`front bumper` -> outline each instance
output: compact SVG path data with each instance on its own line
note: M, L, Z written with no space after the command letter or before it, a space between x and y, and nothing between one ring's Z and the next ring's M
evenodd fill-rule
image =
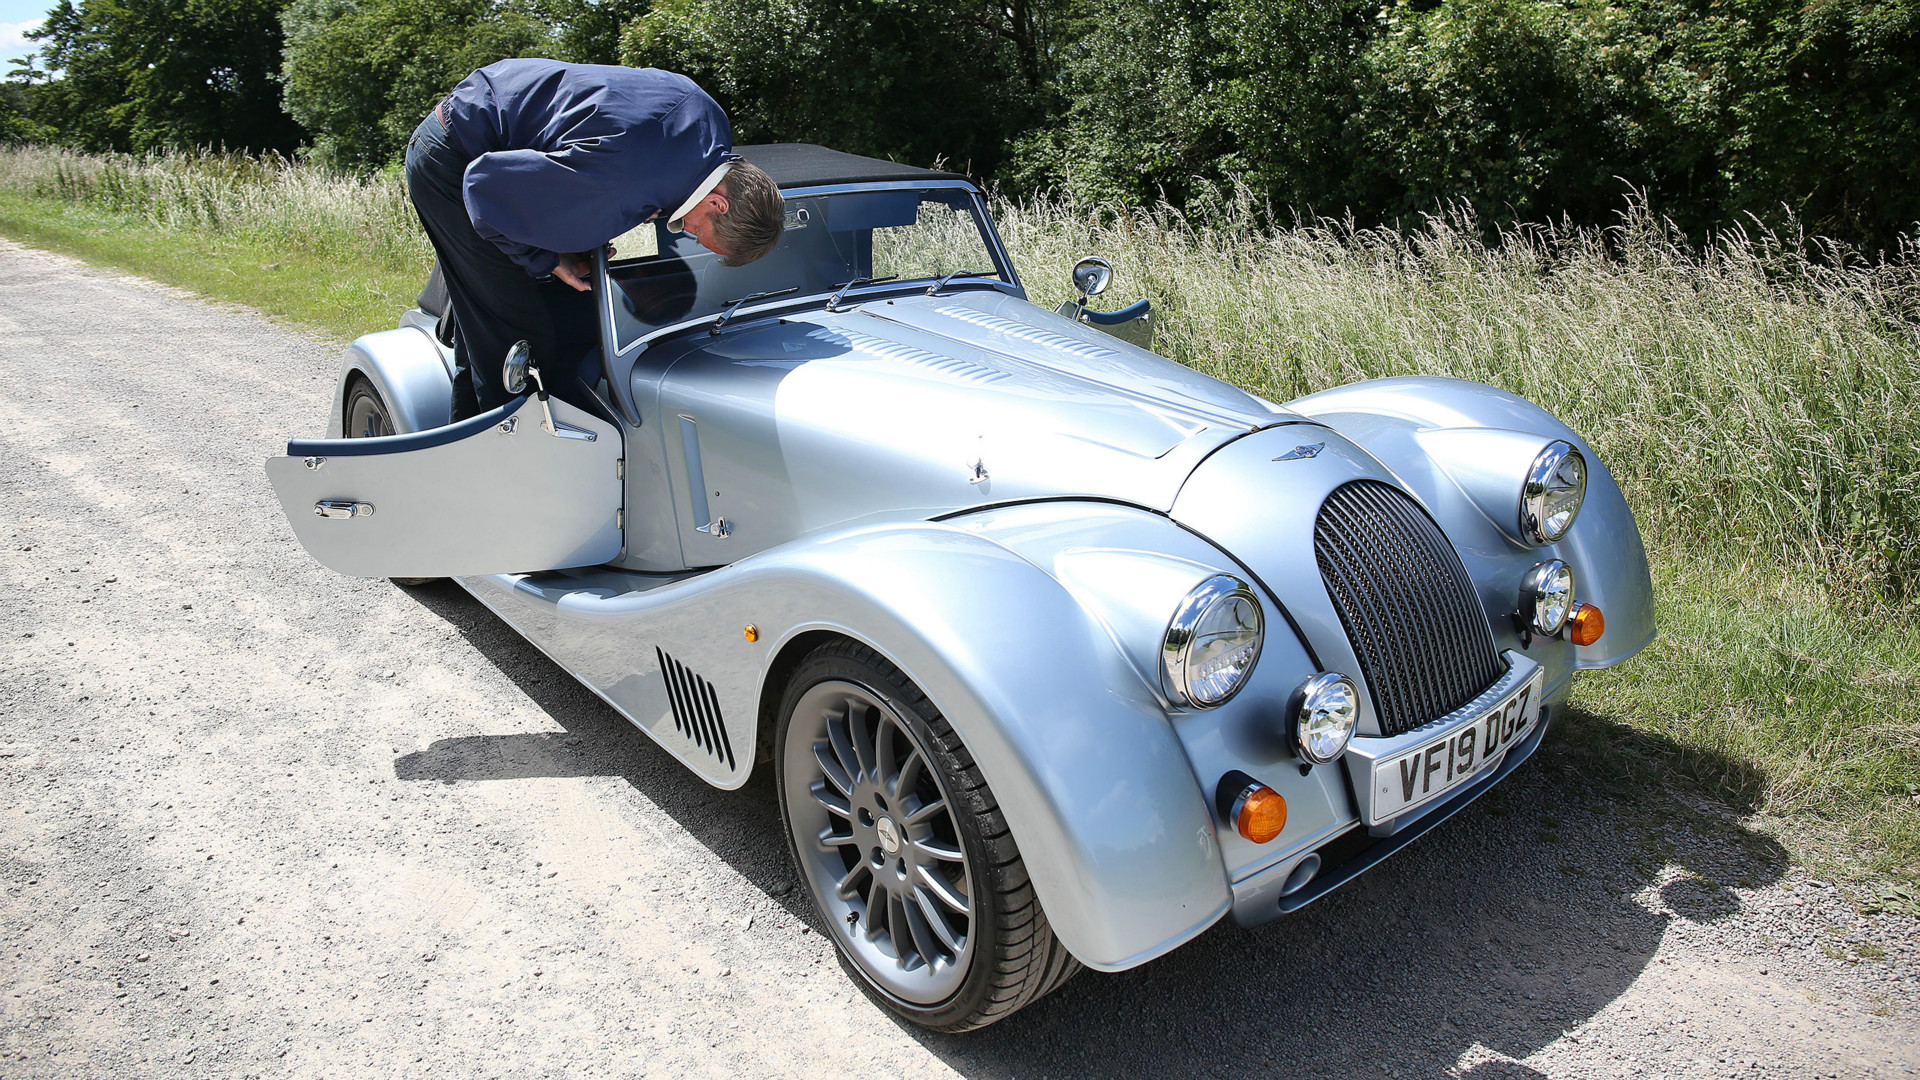
M1391 835L1376 836L1357 822L1353 828L1307 852L1267 868L1232 884L1232 916L1243 927L1257 926L1311 903L1375 866L1473 802L1526 761L1538 747L1552 719L1563 705L1554 699L1565 690L1564 683L1551 692L1538 723L1524 739L1511 747L1499 766L1444 801L1421 810L1414 820L1397 828ZM1318 868L1306 883L1288 892L1287 885L1309 860L1318 860Z

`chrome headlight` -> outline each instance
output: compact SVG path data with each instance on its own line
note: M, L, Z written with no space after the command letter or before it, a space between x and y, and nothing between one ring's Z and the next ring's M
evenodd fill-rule
M1568 442L1557 439L1541 451L1531 464L1521 497L1520 523L1522 534L1537 544L1556 542L1564 536L1575 520L1584 499L1587 476L1586 464L1581 453Z
M1207 709L1225 703L1243 686L1259 657L1264 637L1263 618L1258 600L1245 582L1224 573L1205 580L1185 597L1170 623L1163 640L1163 685L1170 699L1182 705Z
M1326 764L1338 758L1348 745L1357 723L1359 702L1357 688L1346 676L1335 673L1322 673L1312 677L1294 693L1290 710L1293 720L1295 749L1303 759L1316 764Z
M1563 562L1556 559L1537 564L1529 571L1522 584L1519 612L1527 619L1533 631L1544 636L1559 634L1571 612L1574 584L1572 570Z

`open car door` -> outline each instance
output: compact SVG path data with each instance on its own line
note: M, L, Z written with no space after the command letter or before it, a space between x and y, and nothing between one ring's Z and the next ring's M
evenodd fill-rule
M318 561L339 573L366 577L441 577L526 572L601 564L619 557L623 544L623 440L617 426L550 396L551 429L540 403L527 394L491 412L450 425L415 433L375 438L291 440L285 456L267 459L265 469L297 538Z

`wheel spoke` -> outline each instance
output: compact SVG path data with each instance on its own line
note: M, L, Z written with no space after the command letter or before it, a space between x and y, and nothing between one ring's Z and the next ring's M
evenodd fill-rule
M897 771L894 766L896 736L899 729L890 716L880 715L874 718L874 762L873 777L890 800L894 797Z
M924 902L915 897L915 902L910 905L903 903L903 914L911 932L916 950L923 963L930 966L942 955L952 955L958 950L942 948L943 943L924 913Z
M957 914L970 915L970 903L967 896L944 875L926 867L918 867L918 876L921 883L917 891L930 893Z
M817 836L817 845L820 851L827 853L837 853L843 848L856 842L851 833L835 834L830 826L820 830Z
M846 799L851 799L854 783L837 755L837 751L826 739L813 743L814 756L824 776L838 791L839 795Z
M889 930L897 960L902 968L910 970L916 966L911 960L917 955L924 961L924 953L919 952L919 943L911 923L910 915L903 900L890 892L887 897Z
M886 906L889 898L887 891L876 875L872 875L869 889L866 895L866 924L865 935L869 941L875 941L889 929L884 925L887 920Z
M859 894L856 883L861 874L865 873L868 869L864 862L858 862L839 879L836 888L836 894L842 899L851 901L857 898Z
M912 841L914 848L921 853L929 857L940 861L958 863L964 862L964 855L961 850L938 839L930 836Z
M907 795L912 794L923 769L924 759L916 747L909 754L895 775L889 778L887 786L889 797L896 800L904 800Z
M954 930L948 921L946 913L940 910L939 903L931 894L931 890L923 886L915 890L914 894L921 918L941 942L947 955L957 957L963 946L964 938Z
M868 777L875 775L876 765L874 758L876 733L874 728L878 710L869 705L858 702L849 702L847 708L848 733L856 759L858 775Z
M861 774L861 762L854 745L854 735L849 729L848 715L852 710L850 705L839 714L828 717L828 734L833 752L841 767L841 775L849 778L849 794L853 783Z
M947 804L944 799L937 798L931 802L922 805L902 818L903 825L911 826L921 824L947 808Z
M829 812L841 818L851 820L852 808L849 800L844 793L833 790L827 782L815 781L811 786L810 791L815 801Z

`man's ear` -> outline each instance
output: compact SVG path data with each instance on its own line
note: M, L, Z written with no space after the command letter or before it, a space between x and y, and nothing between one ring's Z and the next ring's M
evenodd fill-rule
M710 205L714 213L723 216L727 214L730 208L730 194L724 180L707 195L703 201Z

